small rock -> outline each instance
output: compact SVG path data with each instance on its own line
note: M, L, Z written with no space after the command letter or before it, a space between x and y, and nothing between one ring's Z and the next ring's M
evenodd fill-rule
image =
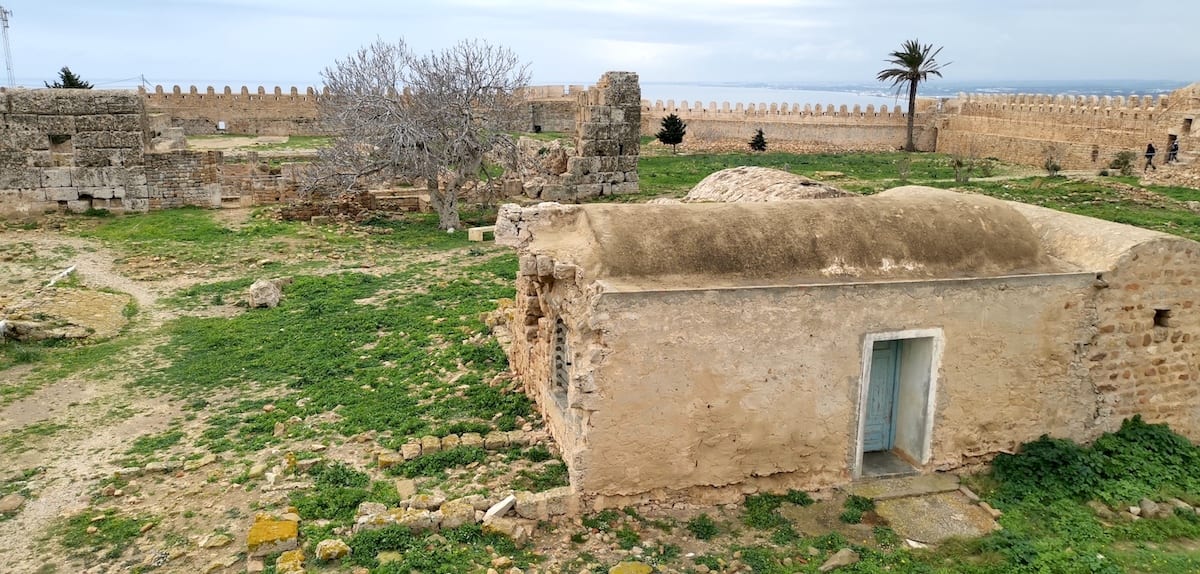
M1141 510L1141 516L1148 518L1154 518L1159 514L1160 508L1157 503L1147 498L1144 498L1140 500L1138 505Z
M385 504L374 502L362 502L359 506L356 512L356 516L363 516L383 514L387 512L388 508Z
M239 561L239 558L236 554L215 560L208 565L204 572L209 573L218 572L227 568L231 567Z
M818 570L823 573L831 571L841 567L857 563L860 559L859 554L848 548L843 548L833 555L820 566Z
M94 534L98 532L98 527L94 526L88 526L84 531L88 534Z
M265 571L265 562L260 558L247 558L246 570L247 574L257 574Z
M297 461L296 467L298 472L306 473L314 467L317 463L321 462L322 458L311 458Z
M1004 514L999 510L994 508L987 503L982 501L977 504L983 509L994 519L1000 518Z
M406 459L401 455L393 451L385 451L380 453L377 458L377 464L380 469L386 469L400 464Z
M216 462L217 458L215 454L208 453L200 458L186 461L183 466L183 470L188 472L197 470L212 463Z
M350 547L343 541L339 539L326 539L317 544L316 552L317 558L324 561L329 561L339 559L348 555L351 551Z
M1142 511L1139 506L1130 506L1128 509L1128 513L1135 517L1139 517Z
M18 493L12 493L0 499L0 514L13 513L20 509L26 503L26 498Z
M200 540L199 545L202 548L220 548L229 545L232 541L232 537L222 534L217 534L208 536Z
M250 478L257 478L262 477L268 468L266 464L260 462L252 465L248 471L247 476Z
M251 308L273 308L278 305L283 295L281 289L274 282L260 279L250 286L248 294L248 301Z
M275 422L273 429L273 438L280 438L286 435L287 431L287 425L282 422Z
M274 411L275 409L276 411L276 406L273 404L267 404L262 407L263 412L269 413Z
M511 558L507 556L501 556L491 560L491 566L494 568L507 568L512 566L513 562Z

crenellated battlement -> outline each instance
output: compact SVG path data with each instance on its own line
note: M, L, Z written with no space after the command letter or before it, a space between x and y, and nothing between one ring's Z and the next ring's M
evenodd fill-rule
M864 118L904 119L906 114L902 107L897 105L890 108L886 105L882 105L877 109L872 103L864 107L858 104L854 106L827 104L771 103L736 103L711 101L706 105L699 101L689 102L684 100L677 103L673 100L657 100L652 104L647 100L642 100L643 113L664 115L673 113L682 117L700 117L717 119L717 116L727 116L731 119L743 119L750 116L757 117L769 116L776 119L787 118ZM928 108L931 102L921 102L925 104L918 111Z
M306 87L303 91L293 85L286 94L281 87L276 86L270 92L263 86L258 86L256 91L252 92L249 87L243 85L237 93L229 86L224 86L220 92L213 86L207 86L202 93L197 86L191 85L186 92L178 85L174 85L170 91L165 91L163 85L155 85L153 92L149 92L143 87L138 87L138 93L146 97L148 101L179 99L239 99L267 101L279 101L284 100L306 102L313 101L319 93L314 87Z

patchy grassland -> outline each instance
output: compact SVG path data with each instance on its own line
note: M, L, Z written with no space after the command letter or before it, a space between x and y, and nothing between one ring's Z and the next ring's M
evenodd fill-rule
M203 570L212 561L236 555L254 513L298 510L306 545L339 534L354 550L345 564L309 562L311 572L341 572L358 565L379 572L481 572L502 555L518 567L550 572L602 571L631 556L669 571L814 572L827 557L848 546L863 557L846 572L1112 572L1194 572L1200 570L1200 517L1184 513L1136 521L1103 517L1085 503L1094 499L1120 508L1146 496L1200 503L1200 450L1162 428L1133 422L1090 448L1057 442L1035 444L968 483L1003 514L1003 530L979 539L913 551L885 524L870 525L866 539L849 534L872 516L869 504L854 499L816 500L802 492L750 496L740 508L614 510L543 524L529 548L471 526L425 536L394 527L352 535L347 531L361 502L398 503L398 481L412 479L418 491L457 496L552 488L566 483L566 466L547 445L493 450L462 446L380 470L372 454L420 436L526 428L541 430L541 419L505 371L507 362L480 317L512 294L517 262L511 251L438 231L432 215L409 215L352 225L317 226L274 221L262 215L183 209L132 216L68 219L61 234L114 254L115 272L158 291L154 305L142 305L127 331L113 340L82 346L40 344L0 345L0 425L40 397L68 396L60 407L0 428L0 493L55 500L83 488L88 507L48 515L36 542L12 563L48 572L70 572L104 563L146 573L167 556L163 571ZM640 168L643 192L622 201L681 194L712 171L738 165L764 165L814 177L820 172L841 172L832 181L847 189L870 194L902 182L951 187L1200 238L1200 219L1181 202L1199 199L1197 190L1140 187L1131 178L1038 178L1025 169L997 165L993 177L955 184L948 158L932 154L852 154L806 155L769 153L643 157ZM780 507L836 504L844 525L825 532L802 532L779 513ZM252 280L292 276L276 309L247 309L242 299ZM251 468L319 458L291 490L275 491ZM123 476L114 470L153 463L196 466L170 475ZM80 253L60 250L57 255L23 256L26 263L52 269ZM21 514L0 516L0 539L25 518ZM495 213L464 213L467 224L487 224ZM200 540L228 535L232 545L200 548ZM381 565L379 552L396 552L397 562Z

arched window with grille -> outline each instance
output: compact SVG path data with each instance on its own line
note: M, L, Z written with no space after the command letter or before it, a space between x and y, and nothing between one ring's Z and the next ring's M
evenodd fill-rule
M568 385L570 378L571 355L567 340L567 327L563 320L560 318L556 320L554 335L552 394L559 403L565 403Z

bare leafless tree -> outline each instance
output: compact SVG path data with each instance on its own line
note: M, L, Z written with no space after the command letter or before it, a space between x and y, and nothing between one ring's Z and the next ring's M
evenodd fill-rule
M323 188L338 193L352 192L369 175L401 175L424 180L442 229L459 228L458 199L465 185L478 179L483 170L485 155L498 148L514 146L506 132L515 128L523 104L518 92L528 84L528 67L511 50L480 40L463 41L447 49L418 57L412 54L402 39L394 44L378 40L322 71L326 87L319 101L324 123L338 136L334 145L321 151L311 181L313 188Z

